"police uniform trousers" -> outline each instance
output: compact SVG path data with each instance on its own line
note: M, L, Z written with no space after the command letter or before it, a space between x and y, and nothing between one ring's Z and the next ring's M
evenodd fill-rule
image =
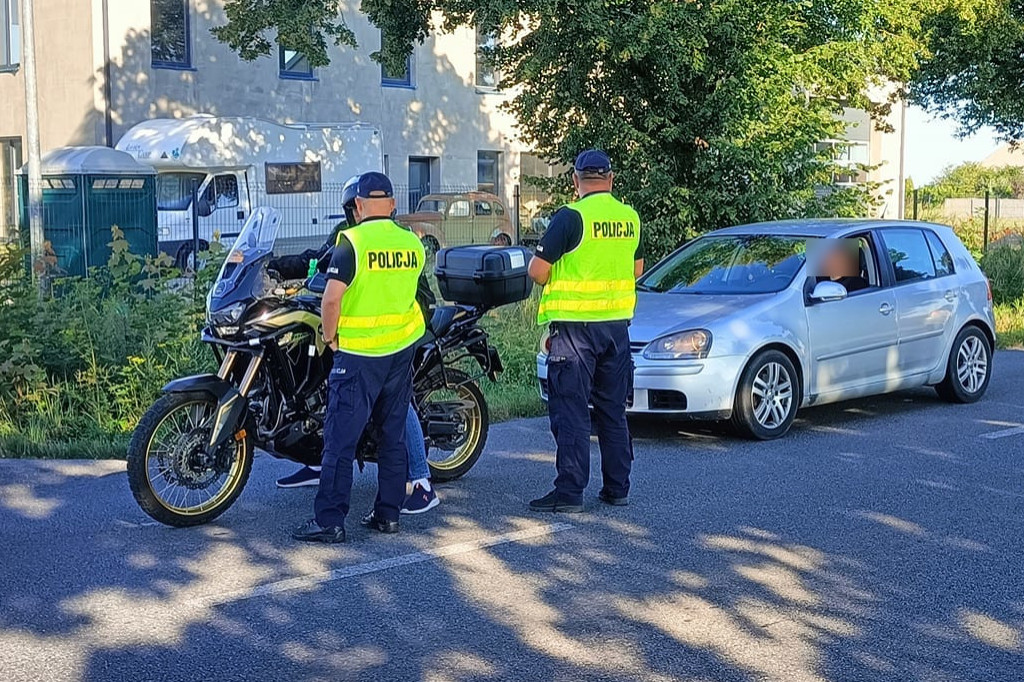
M364 428L370 422L380 429L378 457L378 492L374 508L377 517L389 521L398 520L405 495L407 473L406 420L412 395L412 365L414 345L395 354L379 357L366 357L338 351L334 356L333 367L328 380L328 402L324 430L324 443L320 484L314 504L316 522L322 527L342 526L349 511L354 457Z
M598 438L602 465L603 489L615 498L628 496L633 451L626 416L627 399L632 389L633 366L630 352L627 320L610 322L551 322L551 347L547 362L550 425L557 446L555 487L561 500L575 504L582 503L582 495L590 476L591 404L593 408L593 422Z

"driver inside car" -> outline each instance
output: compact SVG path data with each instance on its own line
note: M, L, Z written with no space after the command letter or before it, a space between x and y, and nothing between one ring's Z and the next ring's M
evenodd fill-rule
M406 421L406 440L408 451L408 487L410 491L400 511L404 514L418 514L436 507L440 502L430 482L426 448L420 422L414 407L410 404ZM359 223L355 211L355 201L359 175L345 182L342 198L346 221L338 225L326 242L318 249L305 251L298 255L278 257L270 262L269 269L277 272L282 279L303 279L309 274L309 262L315 260L318 272L324 272L331 259L340 232ZM293 488L319 485L321 467L304 466L297 471L276 481L279 488ZM436 304L436 298L425 275L421 275L416 297L426 320L429 324L431 308ZM343 239L343 245L349 245Z

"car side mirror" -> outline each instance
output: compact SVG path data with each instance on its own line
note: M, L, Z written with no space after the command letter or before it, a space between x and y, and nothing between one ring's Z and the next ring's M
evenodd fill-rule
M811 303L820 303L843 300L848 296L847 289L843 285L833 281L824 281L816 284L810 296Z

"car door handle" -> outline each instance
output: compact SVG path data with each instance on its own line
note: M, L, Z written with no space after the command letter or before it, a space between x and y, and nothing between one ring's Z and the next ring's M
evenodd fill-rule
M886 316L890 315L893 311L893 306L887 302L880 304L879 311L881 314Z
M949 302L954 302L957 298L957 293L952 290L947 290L944 295L945 299Z

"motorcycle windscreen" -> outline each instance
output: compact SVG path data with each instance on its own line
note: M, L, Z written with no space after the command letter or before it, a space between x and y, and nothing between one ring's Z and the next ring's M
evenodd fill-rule
M208 298L208 311L218 311L237 302L258 298L263 292L265 280L261 263L268 256L272 254L281 222L280 214L274 208L260 207L254 211L246 222L226 258Z

